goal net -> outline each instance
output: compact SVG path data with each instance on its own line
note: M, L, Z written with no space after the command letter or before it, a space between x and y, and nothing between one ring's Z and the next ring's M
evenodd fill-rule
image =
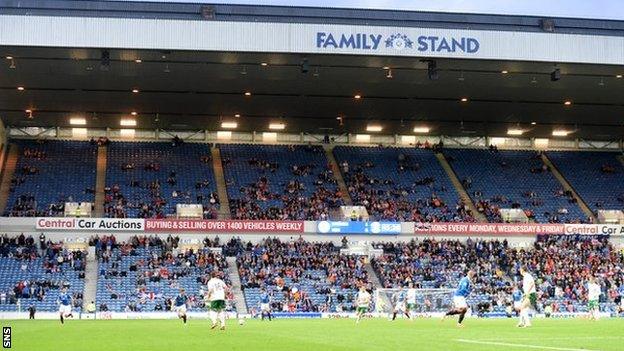
M380 314L392 314L401 299L398 295L403 294L403 298L405 305L405 309L409 310L410 314L422 315L435 314L448 311L453 305L453 296L454 290L450 289L414 289L416 298L414 305L408 307L408 303L412 303L407 298L409 289L405 288L381 288L374 291L374 311Z

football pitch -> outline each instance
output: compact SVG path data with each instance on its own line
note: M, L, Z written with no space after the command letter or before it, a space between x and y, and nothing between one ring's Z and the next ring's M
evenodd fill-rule
M274 351L311 350L441 350L483 351L492 350L551 350L558 351L605 350L624 350L624 319L606 319L596 322L579 319L536 319L532 328L520 329L515 327L516 319L466 319L464 329L457 329L453 320L419 319L412 322L405 320L367 319L358 325L351 319L282 319L271 321L247 320L243 326L230 319L227 331L211 330L208 320L190 320L185 327L180 320L70 320L64 325L52 320L26 320L2 321L2 327L12 326L12 350L51 351L87 350L91 351L128 350L170 351L175 350L193 351L218 350L269 350Z

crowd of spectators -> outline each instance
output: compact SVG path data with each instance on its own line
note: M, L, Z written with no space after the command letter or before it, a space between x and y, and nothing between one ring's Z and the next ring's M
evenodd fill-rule
M235 177L230 176L228 183L230 194L230 210L233 218L239 219L262 220L328 220L331 212L343 205L342 194L338 188L337 182L321 147L312 145L300 146L289 145L280 149L279 159L272 159L269 153L256 155L245 160L242 156L236 157L224 157L223 163L226 170L232 169L232 176L245 163L244 169L256 175L253 182L239 183Z
M24 217L49 216L47 217L64 216L65 202L74 202L93 201L95 177L95 149L86 142L34 140L19 140L14 142L15 147L20 148L20 154L10 180L9 197L4 212L4 216ZM69 178L75 174L80 174L81 177Z
M108 310L115 307L109 305L119 301L123 303L125 311L139 312L152 310L156 311L171 310L171 305L180 288L186 288L192 307L204 307L204 289L213 271L226 272L227 264L223 255L217 251L212 251L209 247L220 247L219 239L204 239L205 249L198 246L181 248L179 237L168 236L165 240L155 236L134 236L121 244L114 236L91 237L91 244L95 246L100 265L98 288L100 297L100 310ZM230 284L229 277L226 273L223 278L226 283Z
M617 288L624 283L624 273L621 268L624 261L622 253L613 248L606 237L556 236L539 236L533 247L523 248L510 247L507 241L484 241L468 239L466 243L450 240L436 240L430 239L405 243L379 243L374 246L384 249L384 254L373 260L372 264L385 287L403 287L412 281L417 287L428 288L454 288L458 280L468 268L476 271L474 286L473 300L491 307L504 307L509 303L510 295L514 287L519 287L520 278L518 272L521 265L526 265L535 277L541 309L548 305L555 312L576 312L583 308L582 302L586 301L586 284L590 276L597 276L603 291L601 302L615 302L619 296Z
M217 217L220 200L215 188L215 182L212 176L212 159L207 146L196 144L186 144L179 138L173 140L171 144L158 143L148 144L143 148L132 145L131 152L126 152L122 144L112 144L110 151L111 167L114 167L107 178L109 183L105 188L105 203L104 210L107 217L122 218L132 217L143 218L163 218L176 213L176 204L203 204L202 218L213 219Z
M348 160L354 152L348 148L341 149L338 154L342 160L339 165L352 200L355 205L365 206L370 217L376 220L430 222L474 222L475 218L466 204L458 196L432 153L421 152L413 154L408 153L415 150L378 147L380 148L361 148L356 150L357 160ZM419 149L432 149L431 145L421 145ZM370 153L370 157L365 156Z
M278 239L268 238L255 245L247 243L237 258L238 270L243 290L265 289L272 297L273 309L277 311L315 311L352 310L355 293L360 285L370 286L368 275L364 265L364 259L356 256L341 255L339 249L330 242L322 243L312 243L300 239L284 243Z
M15 304L22 299L32 299L42 303L51 290L57 291L63 287L71 287L70 283L66 278L66 272L71 270L76 272L79 279L85 279L86 252L79 250L69 250L60 243L47 240L43 234L39 238L38 244L33 237L22 234L16 237L10 237L5 234L0 237L0 258L18 261L18 271L3 271L2 268L9 269L12 265L7 261L2 261L8 265L0 268L3 275L0 279L0 286L6 286L7 281L13 279L11 289L0 289L0 304ZM74 289L71 293L73 297L74 307L82 307L83 292ZM30 272L41 272L42 274L30 274Z
M463 186L472 199L478 211L484 215L490 222L504 222L508 219L501 215L500 209L522 209L527 218L532 221L544 223L581 223L591 221L582 212L572 191L564 189L552 173L552 169L543 161L541 152L518 151L499 151L494 145L487 150L469 149L470 150L448 149L444 151L446 158L460 178Z

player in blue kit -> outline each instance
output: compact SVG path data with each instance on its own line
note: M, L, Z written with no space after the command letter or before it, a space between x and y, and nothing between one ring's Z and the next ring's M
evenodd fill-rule
M260 298L260 304L261 320L264 320L266 316L270 322L272 319L271 307L270 306L271 302L271 298L267 291L263 289Z
M175 298L173 310L178 313L178 318L182 319L185 325L187 322L187 312L188 296L186 296L185 291L184 289L180 289L180 293Z
M64 318L73 317L72 311L71 306L72 308L72 299L71 295L67 292L67 288L63 287L60 293L58 298L59 308L60 320L63 325L64 323Z
M618 307L618 313L620 313L624 312L624 283L621 283L617 290L618 291L618 295L615 300L616 303Z
M394 307L392 320L394 321L396 318L398 313L400 312L404 314L411 321L411 317L407 308L406 301L407 297L406 295L406 291L402 290L397 292L392 296Z
M466 275L466 276L461 279L457 288L454 294L453 300L454 308L448 311L443 318L444 319L448 316L456 315L459 314L458 327L463 327L462 323L466 314L468 310L468 306L466 300L470 293L472 289L472 279L475 273L473 270L469 270Z
M521 290L517 287L513 290L512 296L513 304L513 309L517 317L519 315L522 305L523 295Z

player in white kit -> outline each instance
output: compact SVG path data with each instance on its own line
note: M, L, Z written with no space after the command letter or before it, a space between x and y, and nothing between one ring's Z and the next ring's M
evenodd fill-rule
M208 282L207 287L208 291L206 297L209 302L210 316L212 323L211 329L216 328L219 321L221 331L225 329L225 306L226 308L225 298L227 286L220 278L219 272L215 271L212 274L212 278Z

